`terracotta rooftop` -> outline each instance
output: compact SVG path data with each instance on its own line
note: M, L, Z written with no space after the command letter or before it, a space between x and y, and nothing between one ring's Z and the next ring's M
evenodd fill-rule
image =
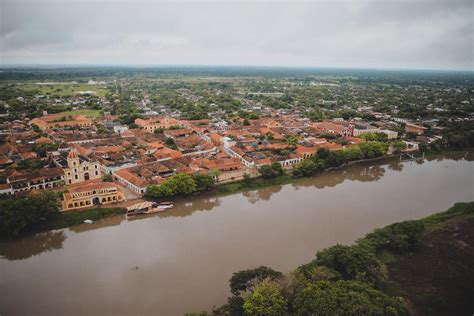
M89 191L103 189L113 188L117 188L116 184L112 182L100 182L100 180L88 180L90 181L80 182L82 183L73 184L68 186L68 191L71 193L76 193Z

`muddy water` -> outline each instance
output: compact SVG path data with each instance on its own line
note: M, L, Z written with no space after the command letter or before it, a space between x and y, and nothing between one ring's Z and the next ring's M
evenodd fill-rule
M376 227L403 220L419 218L447 208L457 201L474 201L474 162L468 154L422 162L395 162L354 166L290 184L222 197L202 197L183 202L167 213L131 220L118 217L103 220L93 225L81 225L73 228L45 233L15 241L0 242L0 315L42 315L133 315L137 314L180 315L188 311L210 310L214 304L223 304L228 294L228 280L233 272L258 265L266 265L282 271L287 271L311 260L318 249L337 243L350 243Z

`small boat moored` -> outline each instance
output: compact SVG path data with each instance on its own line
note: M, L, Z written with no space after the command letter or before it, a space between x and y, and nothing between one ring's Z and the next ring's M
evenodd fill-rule
M87 219L83 221L83 223L88 224L94 224L94 221L89 219Z
M154 202L141 202L128 207L127 208L127 217L129 217L139 215L150 214L162 212L166 211L166 210L174 207L174 203L172 202L162 202L158 203Z

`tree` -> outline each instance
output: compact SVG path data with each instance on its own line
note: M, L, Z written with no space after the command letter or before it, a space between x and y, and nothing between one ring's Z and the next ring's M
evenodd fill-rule
M310 112L308 114L309 119L314 122L318 121L322 121L325 117L324 113L323 113L319 107L316 107Z
M29 170L40 169L44 166L44 162L42 160L32 158L34 159L21 160L18 164L18 169L22 170L27 169Z
M287 301L282 295L277 285L273 282L269 280L264 280L259 283L251 293L244 298L243 308L246 315L282 315L286 314L287 308Z
M241 125L245 126L249 126L250 124L249 120L246 118L243 120L243 124Z
M54 143L38 143L40 144L35 144L33 147L33 151L35 151L38 155L40 157L46 157L46 153L49 151L54 151L58 149L58 144Z
M32 194L26 197L16 198L10 197L0 200L0 235L7 236L16 236L25 231L32 228L37 224L59 213L59 208L57 202L57 196L52 190L46 190L38 193Z
M164 131L164 129L162 128L156 128L154 131L155 134L162 134Z
M292 147L295 148L298 142L298 137L295 135L291 134L287 136L285 142Z
M360 134L359 137L364 139L368 141L387 141L388 137L387 134L380 132L364 132Z
M167 138L166 138L165 142L165 146L174 150L178 150L178 148L175 143L173 139L174 138L169 137Z
M161 185L157 185L153 184L148 186L146 191L145 196L152 198L176 196L177 195L187 195L196 192L197 188L195 180L189 175L185 173L178 173L166 179Z
M319 159L325 160L330 154L330 150L326 148L319 148L317 152L316 157Z
M359 149L360 148L364 155L364 157L369 159L381 156L385 154L386 150L386 146L384 143L378 142L364 142L359 144L358 143Z
M206 191L210 189L214 184L214 180L212 176L208 174L201 174L199 173L192 176L196 184L196 190L200 192Z
M402 141L395 141L397 142L393 142L392 145L395 153L399 153L407 147L406 143Z
M376 229L371 233L367 234L363 240L373 247L375 251L384 250L382 249L390 250L397 253L402 253L416 250L419 246L421 236L424 231L424 226L423 221L413 220L392 224L380 229Z
M283 174L284 172L284 171L281 164L278 162L273 162L271 165L271 167L276 174L277 176Z
M263 165L263 166L259 168L259 171L263 178L264 178L268 179L276 177L284 173L283 169L280 163L276 162L275 162L270 165Z
M366 284L354 281L339 281L335 282L319 281L310 285L296 295L293 303L293 307L296 315L407 315L409 314L405 304L401 298L389 296L380 291L373 288Z
M251 119L256 120L254 119L259 119L259 118L258 114L254 113L251 113L248 118Z
M314 175L313 174L315 173L324 170L325 166L325 164L324 160L320 159L314 159L310 158L305 160L304 160L298 164L297 164L293 170L293 175L297 177Z
M248 173L244 173L243 178L243 182L245 185L249 185L251 182L251 175Z
M113 182L114 180L112 175L108 173L106 174L102 177L102 181L107 182Z
M449 147L460 148L470 148L474 147L474 121L467 121L465 122L454 122L449 124L446 129L444 129L442 133L443 135L443 139L445 146Z
M349 246L338 245L337 245L318 251L314 262L316 265L325 266L336 272L345 280L355 279L373 282L378 278L379 274L380 263L375 256L371 248L359 245Z
M259 282L265 279L275 280L283 276L282 272L277 271L265 266L261 266L256 268L239 271L234 273L229 281L230 290L232 294L236 295L240 295L240 293L250 290Z

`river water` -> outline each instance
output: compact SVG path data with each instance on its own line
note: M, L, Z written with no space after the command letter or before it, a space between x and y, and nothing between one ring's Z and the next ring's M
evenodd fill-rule
M414 162L385 162L357 165L329 172L291 184L220 197L198 197L178 203L175 208L166 213L128 220L121 216L102 220L93 225L80 225L72 228L44 233L14 241L0 242L0 315L144 315L180 315L192 311L207 310L224 303L228 294L228 280L235 271L263 265L285 272L311 260L317 250L338 243L349 244L374 228L402 220L419 218L446 209L456 201L474 201L474 161L471 153Z

